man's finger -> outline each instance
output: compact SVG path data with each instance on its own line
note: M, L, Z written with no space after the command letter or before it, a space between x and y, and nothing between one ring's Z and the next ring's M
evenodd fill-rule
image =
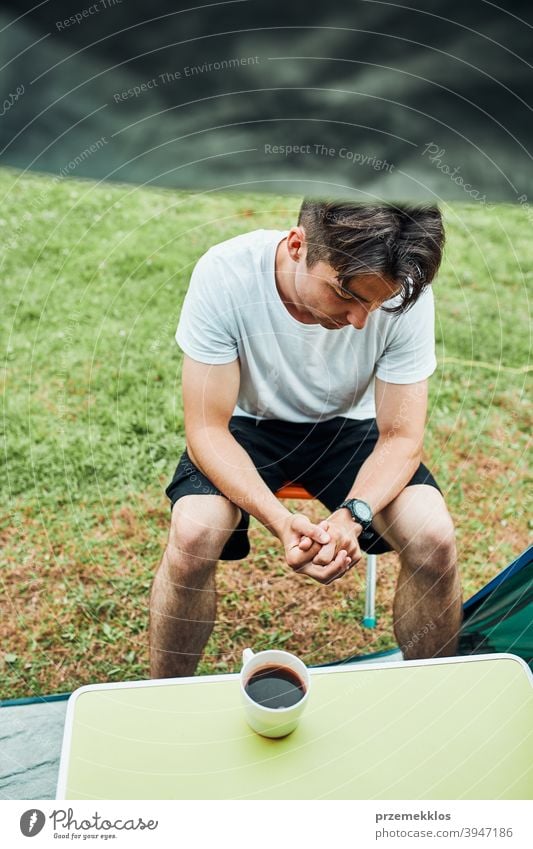
M335 551L335 542L331 542L321 547L316 555L313 559L313 564L321 566L326 566L332 562L336 556Z
M311 543L309 548L307 551L300 548L299 544L296 544L286 551L286 558L287 562L293 569L307 564L312 562L314 557L316 556L323 546L318 543L310 541Z
M296 515L292 521L291 526L293 530L321 544L327 544L330 540L330 536L326 531L324 526L314 524L306 517L302 515Z
M344 575L347 569L347 553L345 549L341 549L330 566L326 568L330 576L326 583L329 584L336 580Z
M304 574L325 585L342 576L345 572L345 567L347 555L346 550L342 549L337 555L334 561L326 566L320 566L313 563L306 564L294 570L299 574Z

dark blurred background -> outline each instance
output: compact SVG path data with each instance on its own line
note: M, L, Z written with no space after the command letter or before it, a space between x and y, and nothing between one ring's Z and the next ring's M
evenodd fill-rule
M2 100L0 129L1 163L51 173L205 190L229 187L253 191L346 194L370 198L441 198L468 201L525 201L533 196L533 172L529 147L531 135L531 56L533 13L531 4L516 2L501 8L482 0L395 4L370 0L294 3L238 0L194 7L154 0L150 3L113 0L44 3L4 2L1 11Z

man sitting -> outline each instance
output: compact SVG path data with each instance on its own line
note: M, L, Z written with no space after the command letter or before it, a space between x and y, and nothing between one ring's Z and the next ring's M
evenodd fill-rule
M166 491L172 506L168 544L153 583L150 605L151 675L156 678L193 675L216 618L215 571L218 559L243 559L249 552L247 529L251 513L280 540L288 567L325 585L343 577L361 558L361 552L397 551L401 566L393 607L395 635L406 659L454 655L462 613L453 524L436 480L421 461L427 407L428 379L435 369L433 281L441 260L444 232L439 209L305 200L296 225L287 231L259 230L232 238L209 249L195 265L175 336L184 353L182 384L187 448ZM273 494L286 481L299 482L326 505L331 515L318 525L303 514L293 514Z

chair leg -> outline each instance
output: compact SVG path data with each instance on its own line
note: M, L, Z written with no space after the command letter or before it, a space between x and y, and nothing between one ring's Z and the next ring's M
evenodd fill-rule
M376 582L377 578L377 555L373 554L367 554L366 584L365 603L365 614L363 620L363 626L369 628L374 628L376 624L375 607Z

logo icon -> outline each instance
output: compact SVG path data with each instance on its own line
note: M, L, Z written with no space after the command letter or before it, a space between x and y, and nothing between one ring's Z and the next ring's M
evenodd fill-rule
M20 828L23 835L27 837L33 837L40 833L45 823L46 818L44 813L38 809L30 809L23 813L20 819Z

